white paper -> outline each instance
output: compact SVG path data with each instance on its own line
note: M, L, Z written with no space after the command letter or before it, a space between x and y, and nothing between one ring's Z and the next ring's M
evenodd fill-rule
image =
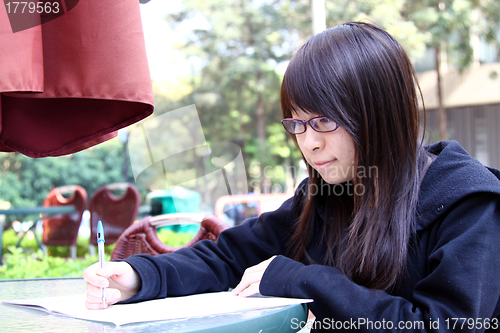
M102 310L87 310L84 304L86 295L82 294L66 296L2 301L7 304L19 305L39 309L80 319L102 322L108 322L119 326L132 323L200 317L238 312L312 302L310 299L302 299L271 297L242 297L233 295L229 292L218 292L178 297L171 297L131 304L124 304L114 305Z

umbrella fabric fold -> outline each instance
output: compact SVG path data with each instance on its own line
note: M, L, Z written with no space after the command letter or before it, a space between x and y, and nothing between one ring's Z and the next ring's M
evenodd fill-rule
M146 54L138 0L103 1L97 0L73 1L61 1L63 14L46 22L21 31L13 32L17 17L7 12L7 7L0 5L0 151L16 151L34 158L63 155L76 152L115 137L118 129L128 126L152 114L153 110L153 94ZM43 13L37 18L41 22L45 22ZM29 19L36 23L37 17L32 15Z

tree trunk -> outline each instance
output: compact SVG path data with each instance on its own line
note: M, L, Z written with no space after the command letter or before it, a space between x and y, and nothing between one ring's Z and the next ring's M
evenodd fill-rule
M262 93L259 89L258 93L258 97L256 107L256 117L257 133L257 137L259 144L259 149L261 162L260 166L261 176L261 193L268 193L268 180L265 173L265 166L263 162L267 160L265 157L265 130L264 107ZM260 86L262 74L260 71L256 73L257 79L257 85Z
M438 108L437 110L438 116L439 132L440 136L440 140L447 140L448 137L447 132L447 119L446 110L443 104L442 82L441 71L441 48L439 44L435 48L436 71L437 73L437 86Z

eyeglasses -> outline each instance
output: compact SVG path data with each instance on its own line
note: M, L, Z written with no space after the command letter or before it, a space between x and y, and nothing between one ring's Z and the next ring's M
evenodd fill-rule
M282 120L281 122L285 130L292 134L301 134L305 132L307 128L306 125L307 123L314 131L322 133L335 131L339 126L337 123L327 117L322 116L318 116L305 121L299 119L287 118Z

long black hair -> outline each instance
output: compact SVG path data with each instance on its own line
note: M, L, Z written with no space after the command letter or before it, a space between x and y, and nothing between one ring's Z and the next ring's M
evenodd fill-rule
M326 30L310 39L293 56L284 75L281 91L281 103L284 118L290 118L295 110L327 116L335 121L351 135L355 146L355 173L351 185L359 190L349 196L327 195L326 199L318 189L325 185L320 175L308 164L309 178L308 191L304 197L304 205L291 241L292 256L299 261L312 262L307 251L311 244L316 221L314 217L315 207L319 200L325 200L329 216L333 223L323 223L322 227L327 249L325 259L328 264L338 268L352 280L367 287L386 290L395 285L403 275L413 232L420 182L428 161L428 156L422 146L417 90L421 94L413 67L407 55L399 43L385 31L372 24L357 22L350 22Z

